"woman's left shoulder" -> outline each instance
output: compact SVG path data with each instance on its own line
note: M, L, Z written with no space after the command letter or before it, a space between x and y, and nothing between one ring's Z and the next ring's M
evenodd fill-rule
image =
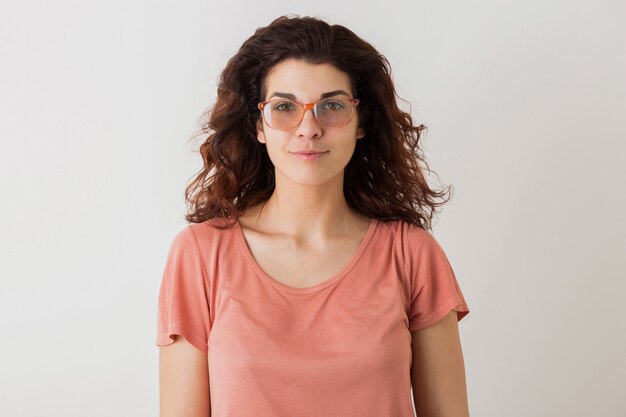
M432 240L434 238L431 232L422 227L403 219L394 219L392 220L378 220L386 227L392 231L396 238L400 238L405 240L426 241Z

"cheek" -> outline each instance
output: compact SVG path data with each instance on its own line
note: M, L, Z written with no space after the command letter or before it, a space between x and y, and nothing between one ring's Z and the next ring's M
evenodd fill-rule
M272 136L266 138L265 145L267 151L269 156L272 161L278 160L287 156L289 156L285 149L284 141L280 137Z
M357 140L358 139L349 139L351 140L346 140L344 144L342 145L340 151L341 149L342 154L347 154L347 158L350 159L350 158L354 152L356 146Z

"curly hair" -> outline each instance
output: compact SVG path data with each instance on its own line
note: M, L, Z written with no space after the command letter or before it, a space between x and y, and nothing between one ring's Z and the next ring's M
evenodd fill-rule
M275 187L275 171L264 144L258 141L256 135L256 121L262 116L256 105L266 96L266 76L275 65L289 57L313 64L329 63L350 76L354 97L359 98L359 127L364 129L365 136L357 141L355 150L345 169L343 190L347 205L364 215L383 221L401 219L428 230L437 207L451 199L450 186L439 191L430 188L424 176L424 171L432 172L425 160L418 142L425 125L414 126L411 115L398 108L388 60L371 45L342 25L331 25L315 17L284 15L255 31L228 62L220 76L215 104L202 115L199 135L209 135L199 148L204 166L184 190L188 207L187 222L198 223L217 217L227 218L227 227L232 226L246 209L269 199Z

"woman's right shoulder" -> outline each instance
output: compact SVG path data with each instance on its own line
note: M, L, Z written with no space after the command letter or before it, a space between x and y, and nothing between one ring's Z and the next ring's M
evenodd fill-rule
M195 244L206 247L222 243L225 241L231 241L237 224L232 224L231 220L221 217L217 217L196 223L190 223L178 230L174 237L173 242L182 245Z

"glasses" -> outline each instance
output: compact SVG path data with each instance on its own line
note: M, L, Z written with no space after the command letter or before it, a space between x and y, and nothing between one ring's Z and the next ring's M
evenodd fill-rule
M287 131L299 126L307 109L311 109L318 123L325 127L345 127L351 120L354 112L354 108L359 104L359 99L351 98L337 97L321 99L315 102L306 104L298 101L282 98L276 98L259 103L258 106L266 123L273 129Z

